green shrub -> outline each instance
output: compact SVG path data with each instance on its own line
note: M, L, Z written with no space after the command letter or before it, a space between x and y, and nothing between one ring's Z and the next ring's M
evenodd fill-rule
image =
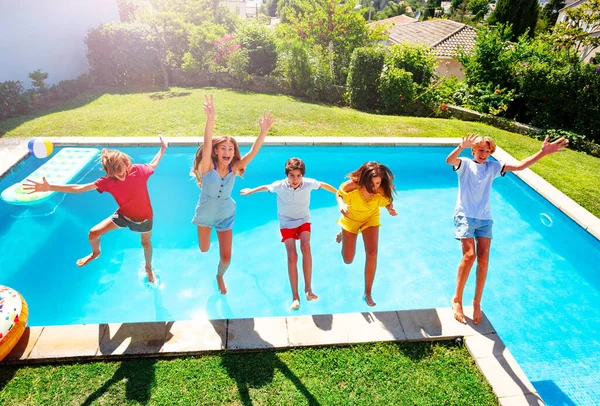
M382 47L361 47L355 49L351 58L347 82L347 90L346 97L351 107L366 111L372 111L376 110L380 107L378 90L381 72L384 65L385 51Z
M31 107L31 101L24 89L21 81L7 81L3 82L0 82L0 119L5 119L29 113Z
M102 25L98 28L89 30L88 35L85 41L88 48L87 55L92 76L99 84L122 87L135 86L153 86L161 76L161 68L156 45L152 39L152 32L149 26L142 24L133 24L111 23Z
M430 83L435 74L436 60L434 55L430 48L423 45L416 45L405 43L389 46L385 59L385 65L389 68L395 67L411 73L415 83L426 86Z
M569 141L569 148L574 150L581 151L593 156L600 158L600 145L589 140L584 135L574 132L561 129L548 129L535 133L531 134L531 137L536 139L543 140L548 136L550 141L553 141L561 137L563 137Z
M237 38L241 46L248 51L249 60L248 73L263 76L270 74L276 68L277 52L276 39L273 30L265 25L254 22L242 24L236 32Z
M406 111L407 107L411 105L414 101L416 96L415 82L413 80L413 73L394 67L389 68L387 66L382 69L378 90L383 111L388 114L399 114Z
M246 82L248 78L248 68L250 59L247 50L243 49L239 49L231 55L227 62L228 66L228 70L231 76L237 81L240 86L243 86Z
M280 47L278 62L278 70L289 87L295 90L300 90L306 92L311 85L311 76L312 72L308 53L302 42L298 40L293 40L280 43Z

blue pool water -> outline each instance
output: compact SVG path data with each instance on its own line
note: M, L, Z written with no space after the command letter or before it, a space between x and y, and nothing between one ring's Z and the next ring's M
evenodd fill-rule
M434 147L264 147L248 169L244 179L238 178L234 191L239 208L234 231L232 264L225 277L229 291L225 297L217 293L214 277L218 260L216 235L209 253L201 254L197 246L196 228L191 222L199 191L188 175L195 147L170 147L148 185L156 217L153 235L154 265L160 276L160 287L154 290L144 285L143 256L138 235L124 230L113 231L102 239L102 257L80 269L74 262L89 252L87 233L91 227L111 214L117 207L111 195L92 192L76 195L57 194L47 202L27 208L0 203L0 283L19 290L29 303L31 326L89 323L134 322L213 318L235 318L290 315L291 294L287 274L285 249L279 238L275 195L261 193L246 197L239 196L239 189L265 184L284 177L283 166L288 157L298 156L306 160L307 176L338 186L346 174L367 160L378 160L388 165L395 174L398 193L395 203L399 216L392 218L383 210L378 267L373 293L379 311L440 307L447 307L454 290L457 265L461 257L459 243L453 239L452 215L457 192L457 177L444 161L451 148ZM547 404L600 404L600 300L600 243L512 174L495 181L491 202L495 223L489 274L483 301L486 314ZM312 248L314 263L313 287L320 300L303 304L297 314L320 314L371 311L362 300L364 255L360 240L353 265L344 265L334 239L338 214L333 194L321 190L312 192ZM29 158L0 180L0 191L29 174L45 161ZM138 163L150 162L157 148L122 148ZM94 162L74 182L89 183L104 174ZM465 305L470 303L474 290L474 269L465 292Z

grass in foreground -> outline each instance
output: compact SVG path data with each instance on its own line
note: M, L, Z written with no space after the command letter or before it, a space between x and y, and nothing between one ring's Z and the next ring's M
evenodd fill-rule
M177 359L148 359L82 364L24 367L5 366L0 371L0 404L159 404L308 405L358 404L375 405L498 405L497 399L465 348L449 342L428 342L424 343L384 343L357 345L346 347L309 348L272 352L244 353L224 353Z
M202 106L205 94L214 93L217 113L215 135L245 136L258 134L257 120L263 109L272 109L277 120L269 135L278 136L358 136L363 137L382 136L415 137L461 137L470 132L493 137L500 146L516 158L521 159L534 153L540 148L541 143L528 137L508 132L480 123L431 118L389 116L365 113L352 109L306 102L289 96L260 94L213 88L201 89L173 88L168 91L137 93L117 93L91 94L39 114L0 122L0 135L8 137L55 136L144 136L160 134L167 136L202 136L205 121ZM532 170L537 173L595 215L600 217L600 159L570 150L544 159L533 166Z

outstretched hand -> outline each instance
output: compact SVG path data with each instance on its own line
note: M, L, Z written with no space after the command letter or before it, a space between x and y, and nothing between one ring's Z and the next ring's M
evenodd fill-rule
M251 194L252 190L251 188L244 188L240 190L240 195L243 196L247 196Z
M23 190L27 191L28 195L37 192L46 192L50 191L50 186L45 177L43 177L41 182L36 182L35 180L31 179L27 179L27 182L23 184Z
M397 216L397 214L398 214L396 210L392 207L393 208L387 208L388 212L391 216Z
M464 137L462 137L461 147L465 149L470 148L474 145L475 142L478 137L476 134L468 134Z
M213 118L215 117L215 113L213 96L211 93L210 98L206 95L205 96L204 110L208 118Z
M268 116L266 110L263 111L263 115L259 120L259 127L260 125L261 132L266 132L270 129L274 122L274 117L271 110L270 112L269 110Z
M164 139L162 135L158 134L160 140L161 146L161 150L165 151L168 147L168 142Z
M555 141L551 143L549 142L549 138L547 135L543 143L542 148L542 152L544 155L548 155L552 154L556 152L561 152L569 145L569 141L563 137L562 137Z

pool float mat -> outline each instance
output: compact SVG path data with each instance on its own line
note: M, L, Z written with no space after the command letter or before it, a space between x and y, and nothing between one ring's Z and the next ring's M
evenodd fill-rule
M17 291L8 287L0 285L0 362L4 359L16 345L25 331L28 318L28 310L27 303Z
M64 148L19 183L14 184L6 189L0 194L0 198L9 204L20 205L31 205L39 203L48 199L55 193L54 191L33 193L29 193L23 189L23 183L28 179L41 180L44 176L50 184L66 184L81 172L94 157L98 154L99 150L95 148Z

